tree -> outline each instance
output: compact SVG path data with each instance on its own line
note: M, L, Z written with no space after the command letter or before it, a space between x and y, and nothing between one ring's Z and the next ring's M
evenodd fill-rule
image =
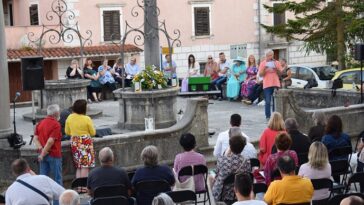
M279 37L285 38L289 41L294 40L304 41L304 48L307 53L314 51L320 53L325 53L335 59L339 62L339 69L345 69L345 58L347 54L347 50L357 41L363 41L364 37L364 5L363 0L331 0L330 2L327 0L304 0L298 3L293 1L282 1L282 3L272 7L265 5L263 6L271 13L285 13L286 11L294 13L295 19L288 19L286 23L274 26L262 25L268 33L271 33Z

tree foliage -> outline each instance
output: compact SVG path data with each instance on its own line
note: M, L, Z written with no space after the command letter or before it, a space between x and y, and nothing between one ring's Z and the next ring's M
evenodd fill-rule
M286 23L274 26L266 25L262 25L266 30L267 32L286 39L288 40L286 41L295 40L305 41L305 47L306 52L314 51L320 53L324 53L338 60L341 67L345 67L345 56L347 53L347 49L355 43L364 39L364 0L334 0L328 3L324 0L305 0L301 2L291 1L282 1L282 3L272 7L265 5L263 6L271 13L279 13L290 12L294 14L295 18L286 20Z

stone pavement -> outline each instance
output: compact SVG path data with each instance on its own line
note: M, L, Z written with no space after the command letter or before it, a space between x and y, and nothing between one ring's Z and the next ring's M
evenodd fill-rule
M208 109L209 123L209 130L217 132L209 140L210 146L215 144L218 133L228 129L230 125L229 124L230 115L236 113L240 114L242 117L242 130L250 137L251 141L256 141L259 139L260 135L267 125L264 114L264 107L260 107L255 105L248 106L243 104L240 102L235 102L211 100L210 99ZM104 101L100 103L94 103L89 105L90 108L99 109L103 110L103 115L93 119L96 128L112 127L116 125L118 120L119 107L117 101ZM24 138L29 144L30 136L33 132L33 127L32 123L23 119L23 114L30 113L31 111L31 107L23 107L19 108L16 108L16 112L15 116L16 118L17 132L23 135ZM186 111L186 102L187 98L183 98L179 97L177 101L177 106L178 110ZM13 111L11 109L11 120L14 119L12 115Z

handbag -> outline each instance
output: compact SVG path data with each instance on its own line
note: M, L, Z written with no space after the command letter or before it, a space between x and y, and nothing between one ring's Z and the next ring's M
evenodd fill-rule
M195 183L193 173L193 166L191 166L192 168L192 176L188 177L188 179L186 181L182 182L179 181L178 174L173 170L175 181L175 185L173 189L173 191L187 190L191 190L191 191L195 192Z

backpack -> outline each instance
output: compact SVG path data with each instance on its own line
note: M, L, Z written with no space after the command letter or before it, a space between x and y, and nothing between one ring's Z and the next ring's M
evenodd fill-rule
M336 95L336 89L341 88L343 88L343 80L341 78L337 78L339 79L335 79L333 82L331 90L332 88L332 97L335 97Z

